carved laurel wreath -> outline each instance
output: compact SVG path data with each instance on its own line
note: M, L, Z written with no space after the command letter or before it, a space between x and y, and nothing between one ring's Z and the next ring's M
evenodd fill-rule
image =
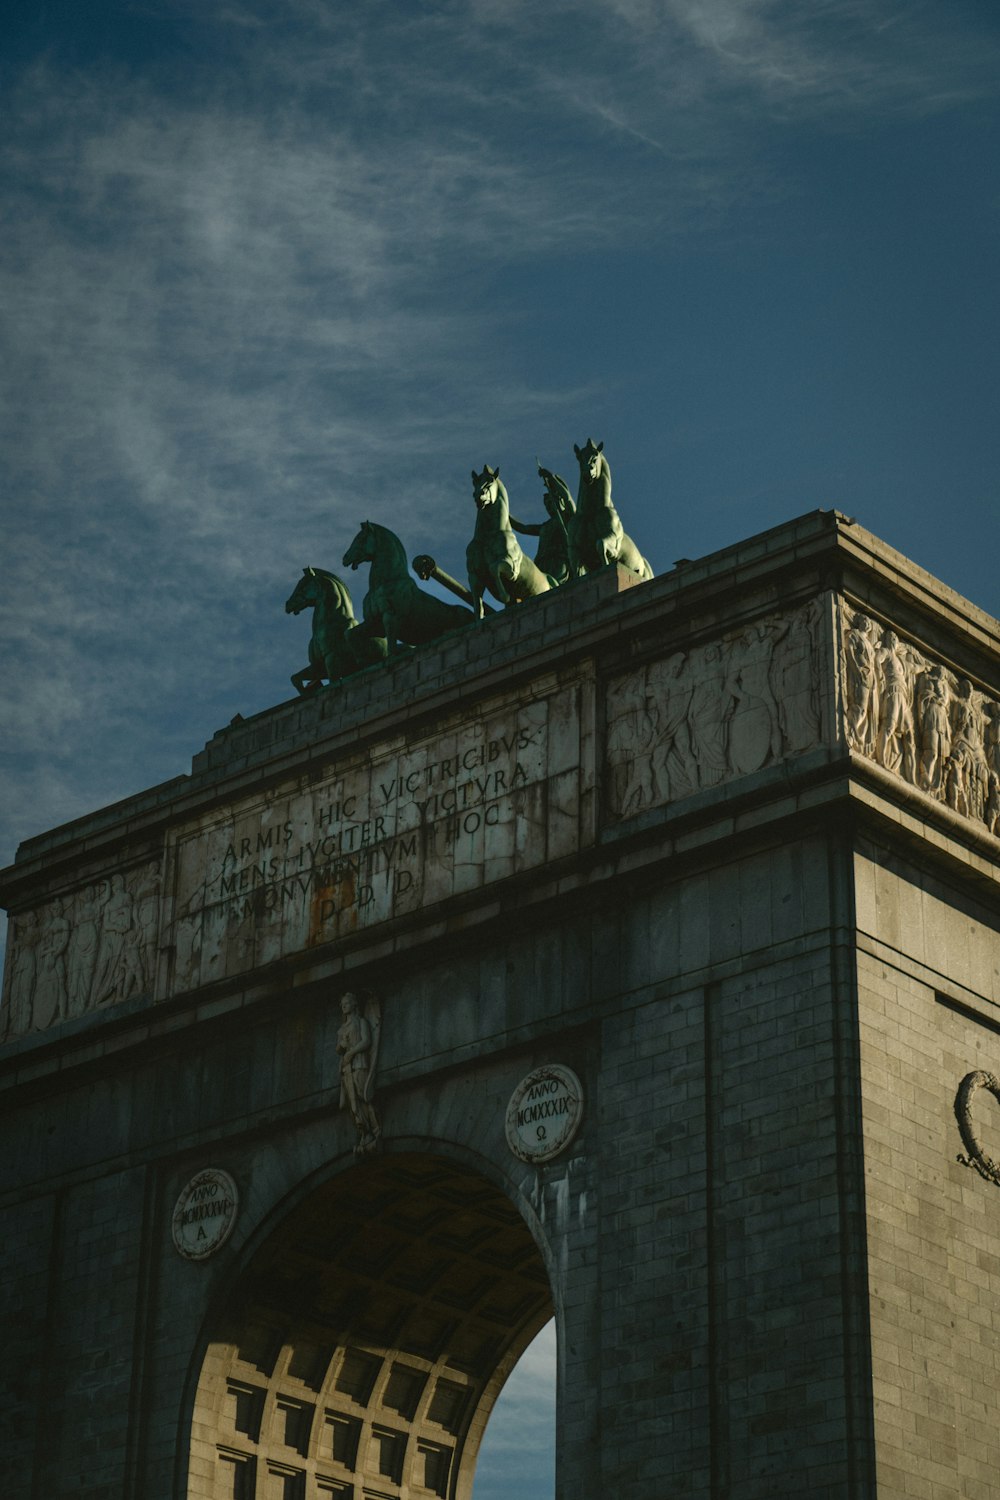
M954 1107L960 1133L968 1155L958 1155L957 1160L963 1165L973 1167L985 1179L1000 1186L1000 1166L983 1151L974 1133L971 1110L972 1101L977 1091L984 1086L1000 1104L1000 1080L993 1074L980 1070L967 1074L958 1088Z

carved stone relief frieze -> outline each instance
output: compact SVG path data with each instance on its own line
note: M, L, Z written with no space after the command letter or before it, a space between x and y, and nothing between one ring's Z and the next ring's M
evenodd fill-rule
M765 618L740 631L664 658L609 682L607 691L605 756L607 805L612 816L624 820L649 807L666 804L749 773L820 742L820 706L817 665L819 602L813 601L794 612Z
M985 826L991 834L1000 834L1000 704L990 696L859 611L847 611L843 628L844 654L845 725L849 747L961 814Z
M11 919L9 938L11 949L0 1031L4 1038L44 1029L55 1023L153 990L159 902L159 866L154 862L126 874L118 873Z

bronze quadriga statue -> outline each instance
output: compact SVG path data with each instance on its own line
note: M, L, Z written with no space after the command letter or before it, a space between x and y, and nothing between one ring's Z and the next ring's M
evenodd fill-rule
M344 566L370 565L369 586L363 605L363 622L356 621L348 587L332 572L308 566L284 608L294 614L310 607L314 613L308 665L292 675L292 683L300 694L316 691L326 680L331 684L404 648L425 644L492 612L483 597L489 592L504 608L537 596L566 582L616 562L645 579L653 577L651 567L625 532L611 498L611 476L602 446L589 439L583 449L575 448L581 474L576 506L564 479L539 465L537 470L546 488L542 499L549 519L539 524L521 522L510 515L508 495L497 467L472 472L476 517L475 532L466 550L469 590L437 566L433 558L423 554L414 560L413 569L422 580L433 579L472 606L450 604L421 589L410 575L402 542L393 531L365 520L343 557ZM535 560L526 557L514 533L539 537Z

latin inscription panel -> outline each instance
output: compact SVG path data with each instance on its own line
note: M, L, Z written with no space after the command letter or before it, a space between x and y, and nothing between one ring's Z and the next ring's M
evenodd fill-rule
M578 690L573 686L527 702L503 701L490 711L413 744L340 763L330 776L286 785L270 795L233 804L223 816L180 831L174 854L173 972L170 987L174 991L199 986L429 906L574 852L579 843L580 745Z

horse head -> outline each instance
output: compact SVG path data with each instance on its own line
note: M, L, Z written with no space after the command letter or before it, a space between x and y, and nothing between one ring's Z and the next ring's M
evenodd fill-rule
M472 473L472 481L475 504L478 511L482 511L487 507L496 503L500 493L499 474L499 469L493 469L487 464L481 474L477 474L473 468Z
M298 614L304 609L317 606L324 602L336 612L348 619L353 620L353 608L348 589L341 579L326 569L305 566L302 577L285 605L286 613Z
M368 521L363 521L357 534L353 540L343 558L343 565L356 569L362 562L371 562L375 555L375 538L372 524Z
M305 567L301 578L285 603L285 613L299 614L303 609L313 606L318 600L319 593L316 569L309 567Z
M595 445L592 439L588 438L582 449L574 444L574 450L580 466L581 474L593 479L598 478L602 470L602 466L606 467L606 462L603 458L603 441Z

